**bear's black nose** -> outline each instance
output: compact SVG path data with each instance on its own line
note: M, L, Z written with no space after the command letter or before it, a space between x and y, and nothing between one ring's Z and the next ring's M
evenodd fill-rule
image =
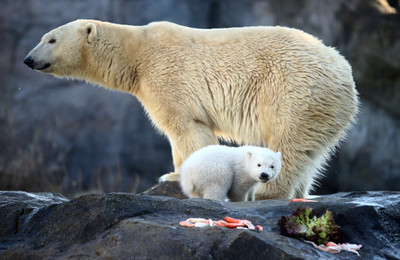
M264 172L260 174L260 181L261 179L264 183L265 182L269 181L270 177L267 173Z
M34 60L30 57L32 56L29 56L24 59L24 63L28 66L33 69L34 67Z

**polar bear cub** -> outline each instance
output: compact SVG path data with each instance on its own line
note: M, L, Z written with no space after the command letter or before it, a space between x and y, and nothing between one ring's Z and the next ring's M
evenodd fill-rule
M259 182L265 183L274 180L279 174L281 167L281 153L273 151L267 148L253 146L231 147L220 145L210 145L195 152L188 157L182 164L180 182L183 192L191 198L201 198L219 200L223 201L227 197L232 201L247 201L249 194L254 201L254 187Z

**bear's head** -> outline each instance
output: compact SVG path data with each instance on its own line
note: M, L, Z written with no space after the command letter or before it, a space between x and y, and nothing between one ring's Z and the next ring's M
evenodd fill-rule
M247 153L248 170L252 178L257 181L265 183L274 180L278 175L281 169L281 152L275 152L267 148L256 148L252 147L254 148L248 150Z
M83 74L87 60L87 54L89 50L97 35L96 25L96 21L88 20L77 20L59 27L45 34L38 45L31 50L24 60L24 63L33 69L42 72L51 74L58 77L84 78Z

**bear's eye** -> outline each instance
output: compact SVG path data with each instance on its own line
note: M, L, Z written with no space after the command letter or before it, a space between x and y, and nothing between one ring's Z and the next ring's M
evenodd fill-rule
M48 42L48 43L53 44L57 41L53 38L54 39L50 39Z
M275 169L274 168L273 164L272 166L270 166L271 169Z
M256 165L259 167L261 167L261 164Z

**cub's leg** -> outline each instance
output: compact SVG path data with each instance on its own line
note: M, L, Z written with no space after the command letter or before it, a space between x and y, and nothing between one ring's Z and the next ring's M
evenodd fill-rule
M218 185L212 185L212 184L205 187L203 197L205 199L209 199L223 201L225 200L228 190L224 187L222 187Z

